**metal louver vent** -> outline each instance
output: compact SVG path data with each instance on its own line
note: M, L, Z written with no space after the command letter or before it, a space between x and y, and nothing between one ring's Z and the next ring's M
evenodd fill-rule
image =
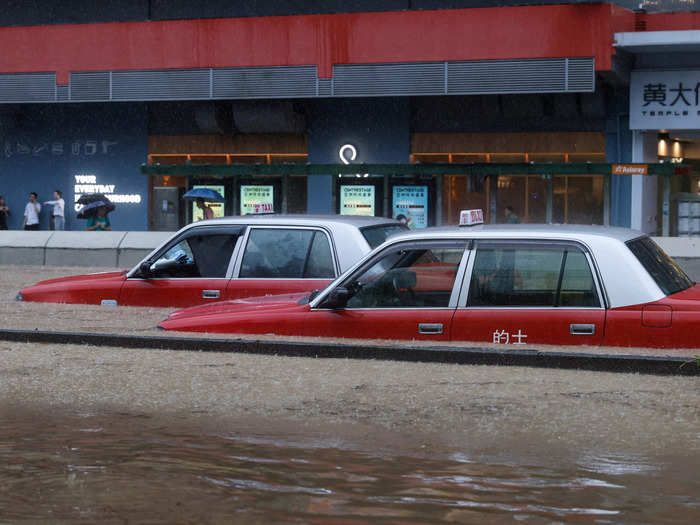
M124 71L112 72L112 81L111 100L118 101L169 100L183 100L206 99L210 98L210 69L194 69L192 70Z
M448 94L492 94L515 93L541 93L566 92L566 59L538 59L534 60L499 60L452 62L448 63Z
M0 74L0 103L25 102L54 102L56 99L56 77L55 73L28 73L24 74Z
M595 73L594 58L569 58L567 61L567 79L568 83L567 88L568 91L593 92L595 88Z
M375 64L357 65L337 65L333 67L333 96L392 96L427 95L444 94L445 76L444 62L432 62L430 63Z
M110 72L105 71L101 72L81 72L71 73L70 78L70 101L83 101L87 102L94 101L106 101L110 100Z
M317 95L317 66L286 66L284 67L266 67L244 68L213 69L213 98L237 99L313 97Z
M332 83L332 79L326 78L318 79L318 90L317 95L320 97L330 97L333 93L332 89L333 87Z
M70 100L70 91L68 85L56 85L56 102L66 102Z

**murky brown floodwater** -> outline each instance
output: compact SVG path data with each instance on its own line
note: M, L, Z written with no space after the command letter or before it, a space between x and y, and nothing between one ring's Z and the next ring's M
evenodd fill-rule
M432 454L368 450L333 438L294 433L286 437L215 430L158 422L147 417L116 413L43 417L25 413L4 420L0 426L0 522L205 523L219 522L388 523L503 523L516 521L528 523L698 523L700 517L698 458L653 458L636 455L611 455L590 450L575 450L533 458L505 451L495 456L472 456L468 442L461 450L447 450Z

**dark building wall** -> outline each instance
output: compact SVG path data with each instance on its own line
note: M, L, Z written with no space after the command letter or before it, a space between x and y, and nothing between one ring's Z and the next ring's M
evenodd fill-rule
M75 175L95 175L97 184L114 185L115 194L138 194L142 198L139 204L117 204L117 209L111 216L112 228L116 230L148 230L148 178L140 173L140 166L147 160L147 109L144 103L129 104L41 105L3 106L0 110L2 156L0 160L0 194L4 195L11 209L10 229L21 229L24 208L30 191L38 192L40 202L52 199L51 194L56 189L62 189L66 203L66 229L85 230L86 221L77 219L74 207ZM48 229L50 210L45 206L41 213L41 229Z
M410 119L409 98L394 98L390 99L324 101L313 104L310 109L310 119L308 131L308 141L309 163L339 163L339 149L346 144L352 144L357 150L357 158L351 163L408 163L410 155ZM309 213L335 213L335 204L329 198L332 194L333 174L319 176L309 176L307 186L307 208Z
M594 0L401 0L289 0L281 2L277 0L259 0L241 1L219 0L111 0L107 2L98 2L83 0L5 0L0 15L0 26L40 25L130 21L269 16L412 10L451 9L524 5L542 5L588 3L599 3ZM632 9L638 8L639 0L618 0L613 3Z

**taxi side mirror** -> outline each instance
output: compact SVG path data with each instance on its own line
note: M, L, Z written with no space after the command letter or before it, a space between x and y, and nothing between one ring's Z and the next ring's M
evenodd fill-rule
M151 262L149 261L144 261L140 263L139 268L139 272L140 276L144 278L148 278L152 275L151 268Z
M346 305L351 296L350 291L345 287L339 286L332 290L321 305L318 305L323 308L334 309L343 309Z

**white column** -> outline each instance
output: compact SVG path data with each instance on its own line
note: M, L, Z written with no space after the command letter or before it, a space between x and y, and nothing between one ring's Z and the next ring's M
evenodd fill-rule
M657 176L633 175L632 179L631 200L631 227L647 233L656 234L658 227L658 183ZM632 163L657 163L657 132L633 131L632 152Z

